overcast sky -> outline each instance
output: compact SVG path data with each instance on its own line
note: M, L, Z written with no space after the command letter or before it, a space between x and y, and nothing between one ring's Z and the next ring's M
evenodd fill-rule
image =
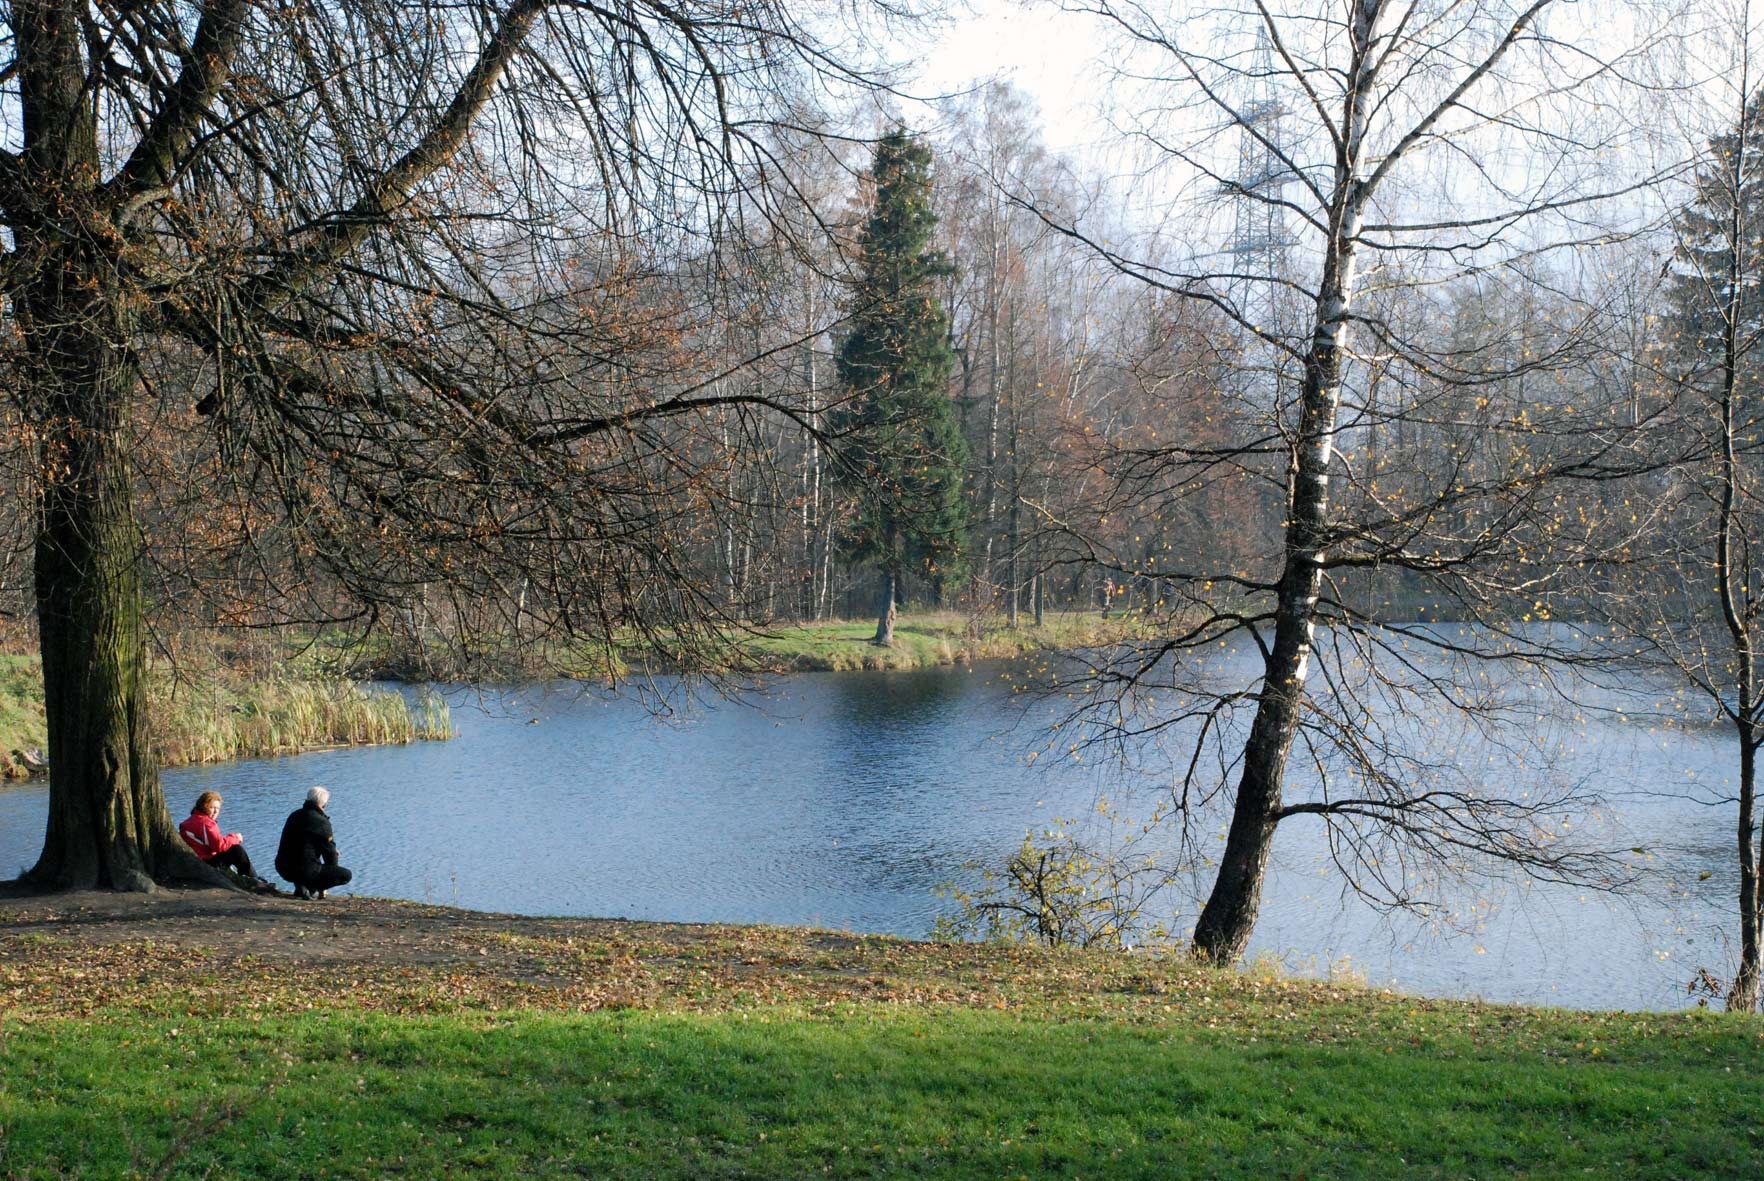
M1102 47L1097 19L1037 6L1027 10L1012 0L969 0L973 15L954 19L924 59L920 88L939 91L956 90L993 75L1007 79L1032 96L1041 107L1045 142L1057 151L1086 149L1106 134L1097 114L1105 78L1096 59Z

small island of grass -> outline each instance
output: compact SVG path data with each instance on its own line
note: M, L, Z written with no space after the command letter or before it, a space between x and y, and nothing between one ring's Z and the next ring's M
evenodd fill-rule
M1039 626L1025 618L1018 626L1007 626L1002 616L976 615L949 610L900 615L891 646L874 645L875 621L826 621L760 630L737 641L742 652L755 663L779 671L903 670L984 660L1009 659L1044 651L1074 650L1111 643L1142 633L1148 625L1142 616L1121 613L1105 616L1095 611L1047 612Z

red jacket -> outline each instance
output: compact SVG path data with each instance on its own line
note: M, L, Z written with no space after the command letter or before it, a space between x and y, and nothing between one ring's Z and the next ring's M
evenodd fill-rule
M178 832L199 858L208 861L242 842L238 833L221 834L215 820L204 812L197 812L186 818L179 826Z

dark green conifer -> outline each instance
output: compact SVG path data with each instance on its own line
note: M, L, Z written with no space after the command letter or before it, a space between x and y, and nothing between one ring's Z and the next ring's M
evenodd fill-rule
M936 281L952 271L944 255L930 244L938 220L931 204L930 151L901 128L879 140L873 163L874 204L861 238L860 276L854 290L850 327L839 353L838 368L846 399L836 424L846 439L844 481L856 501L843 540L847 560L875 567L882 576L876 644L890 645L902 576L910 569L944 586L959 577L967 518L962 479L969 452L947 389L954 366L949 317L936 294Z

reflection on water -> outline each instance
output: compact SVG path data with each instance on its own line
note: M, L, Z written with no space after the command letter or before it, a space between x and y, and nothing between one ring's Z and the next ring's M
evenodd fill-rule
M328 785L339 843L360 891L501 912L799 924L921 936L946 904L934 891L944 881L975 882L974 864L999 866L1029 829L1091 814L1102 797L1129 816L1150 809L1145 783L1113 763L1052 763L1028 758L1057 705L1025 706L1007 693L998 667L896 674L812 674L779 679L748 705L701 702L659 721L631 701L559 685L453 698L457 738L449 743L338 751L166 773L166 794L177 816L206 788L226 795L223 829L244 831L251 856L267 865L283 818L313 782ZM1622 901L1579 890L1496 881L1465 889L1450 921L1385 920L1343 892L1315 825L1283 824L1254 950L1273 952L1304 971L1345 959L1370 980L1424 993L1576 1005L1658 1008L1685 1004L1684 986L1699 965L1723 975L1734 957L1720 934L1733 926L1732 811L1691 800L1693 789L1712 799L1732 764L1732 740L1718 731L1662 732L1603 713L1581 718L1560 753L1612 795L1650 874L1648 889ZM41 846L46 788L0 789L0 873L27 867ZM1186 931L1197 908L1185 899L1175 929ZM1156 772L1154 753L1138 751L1131 765Z

